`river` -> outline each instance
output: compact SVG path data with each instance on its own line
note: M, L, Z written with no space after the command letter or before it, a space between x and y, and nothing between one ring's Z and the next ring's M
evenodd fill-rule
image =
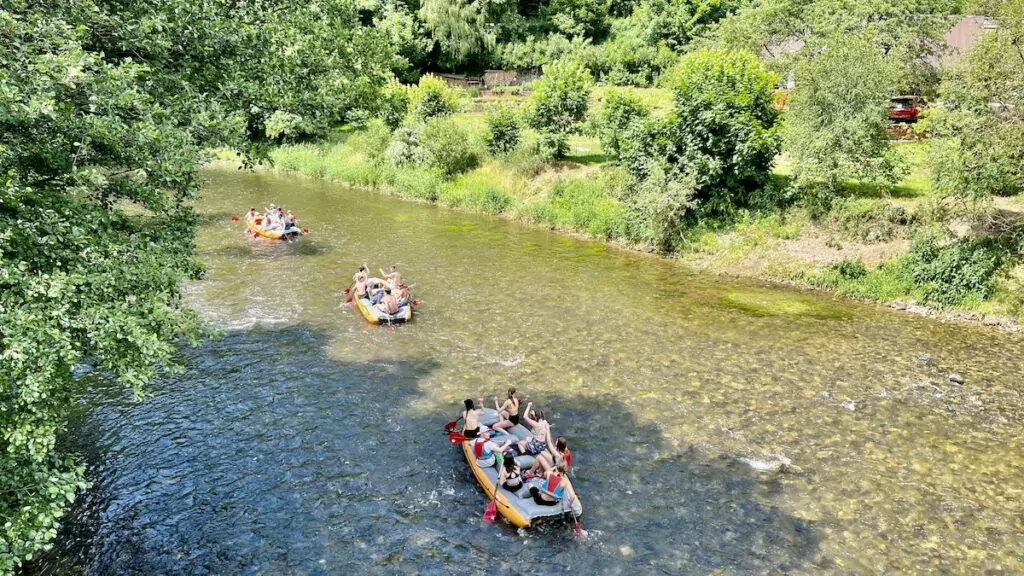
M1023 337L980 327L946 324L816 294L691 273L678 264L507 222L388 198L323 182L215 168L206 171L198 256L208 267L208 277L187 287L187 301L224 334L182 355L185 373L155 381L145 402L101 382L83 396L65 445L85 457L93 487L76 505L53 550L29 570L37 574L511 574L982 573L1024 573ZM440 429L465 397L500 397L509 384L544 411L575 451L575 485L586 507L587 543L576 543L571 527L559 523L528 532L480 522L487 500ZM375 270L396 261L423 303L413 323L393 328L368 326L355 311L340 308L339 291L364 260ZM312 234L292 244L249 239L230 218L270 201L292 208Z

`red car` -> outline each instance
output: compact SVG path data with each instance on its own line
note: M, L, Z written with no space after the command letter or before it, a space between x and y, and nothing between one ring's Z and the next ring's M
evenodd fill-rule
M897 96L890 99L889 117L890 121L898 123L912 123L917 122L921 108L925 105L924 100L919 96Z

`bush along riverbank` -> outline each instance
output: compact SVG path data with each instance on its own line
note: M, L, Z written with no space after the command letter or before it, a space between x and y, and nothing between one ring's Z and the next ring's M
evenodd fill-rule
M280 145L270 153L275 170L339 182L448 207L493 214L680 259L698 269L828 290L847 297L872 301L923 314L1015 328L1024 305L1020 230L1024 227L1024 208L1014 199L965 203L938 194L931 188L931 143L878 143L897 168L881 179L853 173L837 184L815 179L804 160L784 147L780 113L773 104L773 76L745 53L704 51L684 57L667 89L594 88L585 69L569 62L549 67L527 100L514 97L474 101L427 75L417 87L388 86L381 115L358 128L341 129L328 143Z

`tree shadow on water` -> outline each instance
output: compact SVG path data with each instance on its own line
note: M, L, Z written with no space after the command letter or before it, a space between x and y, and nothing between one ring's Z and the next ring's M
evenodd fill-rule
M575 456L573 481L585 506L584 528L592 535L585 546L572 543L572 530L562 526L548 526L539 532L555 540L547 557L539 555L540 566L510 565L509 573L541 573L564 569L582 569L590 573L625 573L704 574L721 568L730 573L792 572L818 560L819 538L810 522L794 517L782 509L783 487L772 476L761 476L745 464L725 455L710 457L693 448L680 452L669 444L658 426L639 423L630 410L616 399L577 399L551 396L536 407L558 413L549 414L556 435L566 435Z
M811 525L781 510L782 487L734 461L671 448L658 427L638 422L629 408L615 398L581 399L549 396L542 399L558 434L566 434L576 455L574 483L583 499L589 543L575 543L570 526L560 522L525 532L481 523L487 500L473 480L457 447L450 446L439 429L457 408L422 416L417 404L427 401L423 383L439 366L434 360L347 362L330 359L323 349L330 336L301 327L234 333L183 354L186 373L152 384L153 397L138 403L116 386L98 384L82 397L83 409L64 441L67 448L84 456L93 485L66 520L54 550L27 569L28 574L540 574L570 571L582 574L652 573L701 574L721 568L731 573L792 571L815 561L819 541Z

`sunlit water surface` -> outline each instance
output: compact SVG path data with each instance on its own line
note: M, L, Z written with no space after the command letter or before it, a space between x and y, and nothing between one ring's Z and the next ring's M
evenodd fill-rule
M140 404L115 387L102 385L84 398L67 445L86 456L94 486L76 507L52 552L31 569L40 574L290 574L423 573L525 574L573 571L580 574L833 573L1024 573L1023 339L984 328L943 324L816 295L689 273L679 265L504 222L391 199L321 182L212 169L199 207L205 218L198 246L209 277L188 287L188 302L225 335L181 356L187 372L152 384L153 396ZM487 501L440 430L464 397L500 396L510 384L544 410L576 451L575 484L585 503L588 541L580 545L565 524L526 533L480 522ZM393 329L368 326L355 311L342 308L339 292L364 260L375 269L396 261L424 303L413 323ZM294 210L312 234L293 244L249 239L230 217L272 201ZM962 386L948 381L949 371L963 376Z

